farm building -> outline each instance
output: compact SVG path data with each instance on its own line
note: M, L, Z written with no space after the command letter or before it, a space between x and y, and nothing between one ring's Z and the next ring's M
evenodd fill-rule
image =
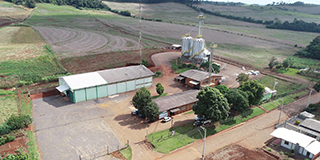
M75 103L108 96L126 92L135 90L144 87L151 87L154 73L149 70L149 69L142 65L133 66L111 69L99 71L80 74L61 77L59 77L59 86L55 88L67 96Z
M292 150L293 148L295 154L299 154L307 157L311 159L318 157L320 153L320 142L316 140L316 139L300 133L295 131L289 130L285 128L279 128L277 129L271 133L271 135L277 138L281 139L281 146L290 150Z
M153 100L158 105L160 113L159 118L160 119L166 116L170 116L184 112L192 109L193 105L199 100L196 97L199 91L200 90L187 90L189 91L182 92L175 94L163 97L158 98Z
M179 75L180 76L175 77L175 80L179 81L183 83L192 88L197 89L201 89L205 87L205 86L209 86L213 87L217 85L219 85L219 81L220 81L222 76L217 74L211 74L211 83L209 83L209 73L204 71L192 69L189 70L184 72Z

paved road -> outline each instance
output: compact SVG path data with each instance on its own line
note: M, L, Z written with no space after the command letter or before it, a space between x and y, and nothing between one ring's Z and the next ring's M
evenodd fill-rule
M222 148L227 145L236 143L248 148L253 149L257 147L262 147L264 144L264 142L273 137L269 135L274 131L274 126L278 121L280 110L276 109L268 113L266 113L260 116L241 124L240 124L233 129L222 132L214 135L207 138L206 145L206 155L217 150L217 149ZM172 152L168 155L163 156L159 159L166 160L173 160L171 159L180 160L192 160L197 159L201 157L203 148L203 144L202 139L190 145ZM297 113L297 111L303 109L306 105L309 97L305 97L305 98L289 104L285 106L283 110L284 114L282 114L281 121L285 121L293 113ZM310 103L316 103L320 101L320 92L311 96Z
M117 150L119 148L124 147L124 143L120 142L114 132L104 120L104 117L108 117L111 116L109 112L96 105L95 100L83 102L75 104L69 101L65 101L60 95L33 100L33 107L34 111L33 113L34 123L36 128L35 132L40 146L41 151L45 160L64 160L79 159L79 155L90 158L92 155L100 152L100 155L105 155L101 152L107 153L108 148L110 152Z

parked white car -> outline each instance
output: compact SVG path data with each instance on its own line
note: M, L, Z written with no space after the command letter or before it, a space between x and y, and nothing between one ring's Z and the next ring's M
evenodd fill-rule
M162 120L162 122L167 122L173 119L170 117L164 117Z

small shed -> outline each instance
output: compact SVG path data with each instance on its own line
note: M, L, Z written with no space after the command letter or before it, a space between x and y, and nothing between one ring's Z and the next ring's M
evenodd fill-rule
M192 88L197 89L201 89L205 87L205 86L209 86L213 87L217 85L219 85L219 81L220 81L222 76L217 74L211 74L211 83L209 83L209 73L205 71L193 69L191 69L189 70L184 72L179 75L180 76L175 77L175 80L179 81L183 83Z
M196 97L199 91L200 90L189 90L187 91L186 91L171 95L163 97L158 98L153 100L158 105L160 113L159 118L160 119L166 116L169 116L181 113L192 109L193 105L199 100Z
M67 76L59 77L59 86L55 88L67 96L75 103L108 96L135 90L144 87L151 87L154 73L149 70L149 69L142 65L136 65L138 66L133 66L111 69L93 72L86 73Z
M271 97L276 95L278 93L276 92L278 91L274 90L269 89L271 88L265 87L265 91L263 95L264 95L264 96L262 100L262 101L270 99Z

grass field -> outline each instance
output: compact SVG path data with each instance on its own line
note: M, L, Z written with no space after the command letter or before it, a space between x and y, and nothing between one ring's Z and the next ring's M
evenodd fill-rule
M193 127L193 121L182 126L180 126L149 134L149 140L155 147L154 151L155 150L161 153L165 153L167 154L171 151L191 143L204 137L198 132L199 127ZM265 112L258 107L254 107L254 108L247 111L245 116L243 115L239 117L238 116L229 118L223 122L219 123L215 123L215 125L208 126L204 127L207 129L207 136L213 135L214 134L220 131L224 130L242 122L259 115ZM171 136L172 131L175 131L175 135ZM200 130L203 135L203 132L200 128Z
M15 5L11 3L3 1L0 1L0 26L4 25L9 23L10 24L14 22L18 22L22 21L28 17L32 12L33 9L28 8L21 5Z
M39 160L40 158L39 159L39 154L37 150L36 141L35 137L34 136L32 131L27 131L27 137L26 137L28 140L27 144L29 156L28 159L31 160Z
M273 89L273 87L276 80L279 83L275 86L275 90L277 90L277 95L285 94L286 95L300 90L306 88L306 86L298 84L293 84L283 81L279 79L275 80L275 78L268 76L263 76L263 77L257 80L257 81L266 87Z
M46 44L41 37L33 28L29 27L2 27L4 28L0 28L0 62L5 60L26 59L35 58L41 55L45 55L46 53L44 48L42 46Z
M292 22L294 18L297 18L298 20L302 19L305 21L310 22L314 22L319 23L320 21L320 16L318 15L309 14L300 12L294 12L289 10L287 11L277 8L277 6L253 6L249 5L243 6L220 6L209 4L203 4L199 5L196 5L202 8L206 9L210 11L217 11L225 15L232 15L242 17L246 16L247 17L251 17L255 19L256 20L273 20L276 18L280 19L283 23L283 21L287 21Z
M0 111L0 122L4 122L7 119L13 114L18 115L18 103L17 105L18 100L16 96L14 95L10 95L12 96L6 96L2 97L1 95L0 100L1 103L0 108L1 106Z
M282 105L282 102L284 106L285 105L294 101L295 101L295 98L297 98L308 93L308 90L306 90L295 94L289 95L286 96L282 98L283 99L283 103L281 99L278 99L267 103L262 104L261 106L267 110L268 111L272 110L272 109L276 108L281 105Z
M306 68L310 66L315 64L316 63L320 63L320 60L313 59L307 58L303 58L295 56L291 56L287 58L290 58L294 63L292 67L295 68L301 69Z

